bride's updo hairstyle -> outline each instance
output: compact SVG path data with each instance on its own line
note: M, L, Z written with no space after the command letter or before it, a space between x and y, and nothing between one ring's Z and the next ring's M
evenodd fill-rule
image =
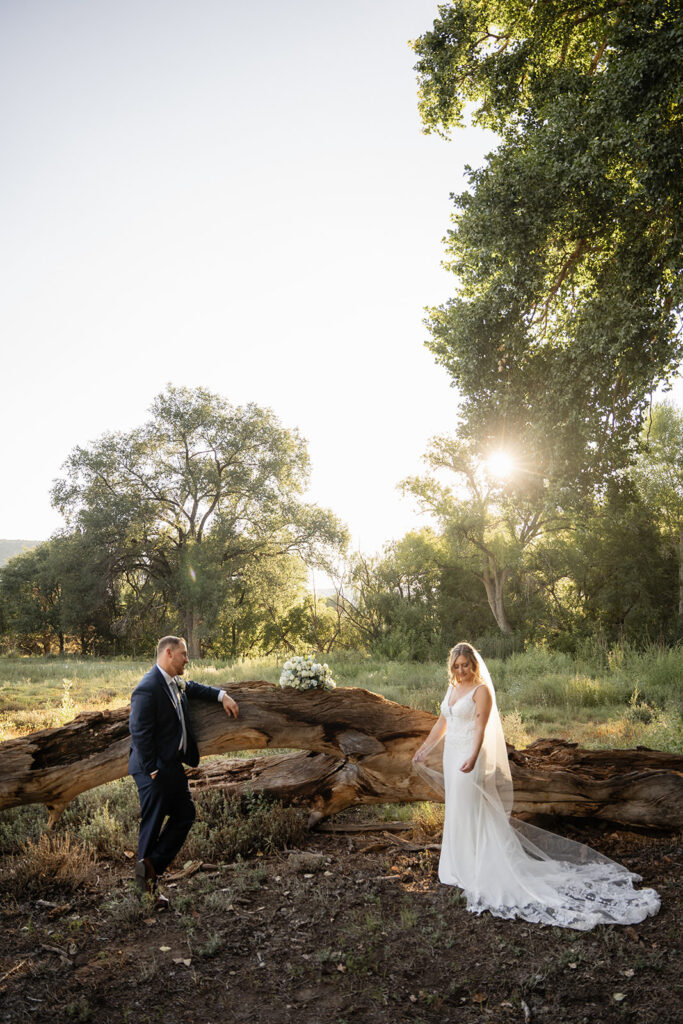
M456 685L455 663L458 657L465 656L468 660L474 671L474 679L475 685L481 683L481 678L478 661L475 649L472 645L466 642L460 642L450 650L447 664L450 685Z

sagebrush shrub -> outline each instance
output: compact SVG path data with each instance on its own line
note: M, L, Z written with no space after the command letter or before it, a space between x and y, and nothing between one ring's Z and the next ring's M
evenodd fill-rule
M267 853L301 841L305 833L305 812L291 807L283 807L281 803L267 799L259 794L250 794L242 798L228 796L222 792L212 791L197 796L197 819L181 853L185 858L212 861L233 861L239 856L248 856L260 852Z
M73 893L90 878L93 867L93 855L91 850L68 835L44 834L36 841L29 839L18 854L12 857L0 876L0 888L19 898L29 896L47 896L56 893L67 895Z
M104 805L96 809L92 817L82 822L78 830L78 835L82 842L92 849L95 854L116 859L122 855L124 847L124 833L121 821L110 813L109 806L106 802Z
M0 855L12 854L20 851L29 839L36 840L44 833L48 818L46 808L42 805L33 804L28 806L12 808L0 812Z

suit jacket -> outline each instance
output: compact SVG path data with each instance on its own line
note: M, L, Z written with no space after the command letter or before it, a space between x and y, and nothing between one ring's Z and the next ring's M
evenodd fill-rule
M144 676L133 692L129 720L131 743L129 761L129 774L142 772L148 775L157 770L162 772L170 764L180 758L187 764L194 767L199 764L199 752L188 712L188 698L217 702L219 689L187 680L185 689L181 696L181 705L185 720L187 739L186 751L184 755L179 751L182 735L182 726L167 683L156 664Z

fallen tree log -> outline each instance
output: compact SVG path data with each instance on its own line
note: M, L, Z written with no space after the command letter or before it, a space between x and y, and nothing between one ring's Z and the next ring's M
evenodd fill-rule
M683 757L644 749L616 751L588 751L558 740L541 740L523 752L508 748L514 787L514 815L529 818L545 815L568 818L598 818L625 824L665 828L683 828ZM438 794L417 790L423 779L412 774L417 786L408 798L376 774L368 781L360 765L326 755L293 753L273 757L209 762L188 773L192 790L220 789L235 797L253 791L287 802L310 807L314 821L351 805L442 799Z
M240 718L230 720L220 708L193 701L190 711L202 756L239 750L292 749L304 752L206 762L190 774L193 789L220 788L230 793L259 792L309 808L311 825L349 806L374 803L405 802L440 799L411 765L412 755L435 721L431 714L397 704L359 688L301 692L255 681L227 686L240 707ZM524 751L509 750L515 789L514 813L522 815L549 814L571 817L597 817L622 823L674 828L683 826L683 757L652 751L586 751L560 741L541 741ZM82 714L62 728L46 730L0 744L0 809L30 803L45 803L53 823L76 794L126 775L129 743L127 707L115 710Z

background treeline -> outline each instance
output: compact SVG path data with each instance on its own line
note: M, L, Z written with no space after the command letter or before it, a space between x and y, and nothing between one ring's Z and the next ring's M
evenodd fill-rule
M471 637L491 655L504 655L532 643L574 652L587 642L673 643L682 635L681 540L683 532L683 414L666 403L654 408L628 470L619 470L589 494L571 497L525 471L481 458L463 437L435 438L425 458L427 474L405 480L400 487L429 514L429 525L390 544L374 558L348 552L346 531L332 513L301 501L309 467L305 446L296 433L282 428L271 412L253 406L237 409L205 390L169 389L155 401L149 422L128 434L110 435L72 453L52 495L67 520L63 532L8 561L0 571L0 631L3 653L129 655L150 654L159 635L177 631L187 636L194 654L230 659L312 648L325 652L347 649L398 659L439 660L456 638ZM311 585L311 572L324 585L320 594Z
M683 21L678 0L635 0L627 5L588 1L570 13L559 0L531 4L518 0L442 2L432 27L414 42L423 128L446 137L469 121L494 131L499 143L480 168L467 169L468 189L454 198L444 263L454 276L452 299L428 313L429 348L457 388L457 432L433 439L425 456L426 473L403 480L402 489L426 513L425 526L372 558L348 553L347 532L333 513L304 502L309 460L304 441L255 404L236 408L209 391L168 387L154 402L148 422L128 433L113 433L72 452L52 493L66 525L60 535L7 563L0 576L0 635L5 651L134 654L151 651L156 636L171 631L186 635L190 652L228 658L312 647L322 651L349 648L400 658L439 658L454 640L469 636L491 657L531 642L573 651L589 638L640 644L680 641L683 621L683 427L679 411L666 404L651 409L652 395L677 372L683 358L681 244L683 231L681 86L683 59ZM309 572L324 572L325 595L311 594Z

